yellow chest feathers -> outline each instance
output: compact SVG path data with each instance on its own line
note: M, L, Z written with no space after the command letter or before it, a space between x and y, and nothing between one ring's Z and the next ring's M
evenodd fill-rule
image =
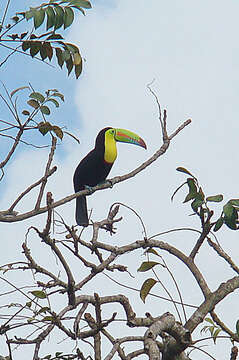
M117 156L117 151L116 142L113 135L110 133L106 132L105 135L105 145L104 160L108 163L114 163L115 160Z

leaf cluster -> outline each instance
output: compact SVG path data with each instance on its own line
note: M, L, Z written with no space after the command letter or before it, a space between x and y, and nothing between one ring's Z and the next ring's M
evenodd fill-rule
M206 197L201 187L198 182L197 178L188 170L182 167L178 167L177 171L184 173L191 176L187 180L176 189L172 196L171 201L180 188L181 189L185 184L188 189L188 193L183 201L184 203L191 202L191 207L194 213L199 216L203 224L205 224L206 220L213 215L213 210L210 209L210 203L219 203L223 201L223 195L219 194L211 196ZM239 199L231 199L223 206L221 214L217 221L211 223L211 225L214 225L213 229L215 232L219 230L224 223L228 227L233 230L237 230L239 221L238 222L239 203Z
M44 3L39 7L34 7L36 8L31 7L27 12L22 13L26 19L26 20L33 19L34 23L34 28L36 29L42 25L46 18L46 30L47 30L53 27L55 31L56 30L62 27L65 29L73 23L74 19L74 13L73 8L79 10L84 16L86 12L82 9L90 9L91 5L89 1L85 0L72 0L64 1L50 0L48 4Z
M209 323L211 325L206 325L202 328L201 333L209 331L211 335L215 345L216 343L216 341L219 334L222 330L221 328L214 323L212 319L208 318L205 318L205 321Z
M39 109L44 118L45 115L49 116L51 112L49 107L45 103L50 102L54 104L57 108L59 107L59 103L56 99L56 98L60 98L63 102L64 100L64 96L56 89L52 89L54 90L50 90L46 91L46 96L38 92L32 92L29 96L30 99L26 103L35 109ZM53 131L58 138L63 139L63 132L59 126L53 125L49 122L44 120L44 121L39 122L37 128L38 126L38 129L42 135L46 135L48 132ZM23 110L25 115L29 115L27 111Z
M85 14L84 9L90 9L92 4L87 0L82 0L54 1L50 0L48 3L44 3L37 7L30 7L30 9L25 12L19 12L12 18L14 22L14 26L23 20L33 20L33 29L36 30L45 23L46 33L38 34L32 32L34 31L25 31L21 33L13 33L6 36L14 42L20 42L22 52L34 58L39 55L42 62L46 60L51 61L54 54L61 69L65 63L66 67L69 75L74 68L75 77L78 78L82 71L82 57L78 47L73 44L65 42L63 36L57 31L61 30L65 30L72 25L75 17L75 10L80 11L84 16ZM13 27L10 24L7 29L0 38L0 43L7 41L3 36ZM12 50L19 52L18 47Z

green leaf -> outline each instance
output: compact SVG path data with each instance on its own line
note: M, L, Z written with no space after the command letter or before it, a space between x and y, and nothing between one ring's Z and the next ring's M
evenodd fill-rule
M49 101L53 103L54 103L54 104L58 109L59 105L59 102L56 100L52 98L49 98L49 100L48 98L46 102L50 102Z
M235 230L237 229L237 225L236 222L238 218L238 214L236 210L231 204L229 201L227 204L223 206L224 220L224 222L230 229Z
M27 101L28 105L29 105L34 108L36 109L39 108L40 105L36 100L32 99Z
M45 10L42 8L38 9L40 10L35 10L34 13L34 25L35 29L36 29L41 26L44 20L45 16Z
M73 22L74 18L74 14L73 10L69 7L66 6L64 9L64 19L63 17L64 29L65 29L70 26Z
M45 299L47 297L44 291L34 290L36 291L31 291L30 293L34 296L41 299Z
M27 320L28 323L31 323L36 319L33 317L29 318Z
M189 193L185 198L183 202L184 203L185 203L193 199L195 199L195 198L197 195L197 193Z
M32 57L36 56L39 51L40 51L41 47L41 42L37 41L31 41L30 48L30 54Z
M214 325L214 323L212 319L210 318L205 318L205 321L209 322L210 324Z
M81 69L82 67L82 60L81 55L77 52L76 51L73 55L73 64L76 65L81 65Z
M195 183L195 180L193 178L189 178L188 177L187 182L189 189L190 193L196 193L197 191L197 187Z
M51 354L44 356L43 359L50 360L52 358Z
M62 140L63 138L63 134L64 136L63 132L60 127L56 126L52 126L52 130L55 134L56 136Z
M78 78L82 72L82 63L79 65L75 65L75 74L77 80Z
M199 191L197 197L199 199L204 200L205 198L205 196L203 192L201 187L200 186Z
M146 253L150 253L156 255L156 256L160 256L156 250L152 248L149 248L146 252Z
M196 198L192 203L191 205L192 209L196 212L201 205L203 204L203 200Z
M213 337L213 333L214 333L215 326L211 326L207 328L209 329L207 330L209 330L212 337Z
M69 43L65 43L65 45L66 49L70 51L72 53L79 53L79 50L77 46L73 44Z
M232 218L229 218L225 217L224 219L224 223L231 229L233 230L237 230L237 224L236 219Z
M45 39L48 40L56 40L63 39L63 37L59 34L54 34L56 33L52 34Z
M223 199L223 195L219 194L218 195L212 196L207 197L206 200L206 201L215 202L221 202Z
M73 68L73 64L72 57L70 57L66 62L66 66L68 70L68 77L71 72Z
M75 6L75 5L88 9L92 8L92 7L90 2L86 0L73 0L71 1L70 1L69 5L73 5Z
M62 53L62 58L64 62L65 60L65 62L69 60L71 58L71 54L69 50L64 50Z
M38 312L38 314L45 313L51 309L48 307L42 307Z
M226 217L230 218L232 217L234 212L234 208L230 202L229 202L223 206L223 211Z
M23 41L22 44L22 49L24 52L29 49L31 45L31 41Z
M54 29L56 30L60 28L63 24L64 20L64 11L62 7L58 5L55 5L54 9L56 14L55 18L55 22Z
M46 53L49 60L51 60L53 55L53 51L52 47L50 43L46 42L44 46L45 48Z
M224 222L224 220L221 216L217 221L215 225L213 230L216 232L217 231L221 228Z
M160 263L152 261L146 261L148 262L143 262L140 266L137 271L139 272L143 272L147 271L151 269L156 265L160 265Z
M72 7L77 9L78 10L85 16L86 15L84 10L82 9L83 8L78 5L72 5Z
M47 316L45 317L41 320L46 321L52 321L50 322L54 321L54 317L52 316Z
M34 15L35 9L30 7L30 10L26 12L25 13L25 18L27 21L33 17L34 17Z
M52 125L48 122L41 122L38 124L38 128L40 132L43 136L47 134L48 132L52 130Z
M22 114L27 116L30 115L30 112L26 110L24 110L23 109Z
M50 111L49 107L48 107L44 105L40 107L41 112L46 115L50 115Z
M152 278L150 278L146 280L143 284L140 291L140 297L145 304L145 300L147 296L152 288L157 282L157 281Z
M58 64L62 69L62 67L64 63L63 57L62 54L63 53L61 49L59 48L55 48L56 55L58 63Z
M236 333L238 337L239 335L239 320L237 320L236 325Z
M46 42L43 42L40 49L40 53L42 60L45 60L47 57L47 53L46 46L47 48Z
M229 202L230 204L235 206L239 206L239 199L231 199Z
M220 327L219 329L218 327L213 334L213 338L214 344L216 344L216 340L218 335L221 331Z
M187 169L182 167L179 167L175 169L178 170L176 171L182 172L193 177L194 178L195 178Z
M51 95L53 96L58 97L64 102L64 95L60 93L58 92L59 91L55 92Z
M16 23L21 19L19 17L15 15L16 16L14 16L10 19L12 20Z
M47 30L54 26L55 22L55 13L53 8L51 7L53 6L47 6L49 7L45 8L45 11L47 15L47 23L46 28Z
M29 97L39 101L41 103L43 103L45 99L45 98L41 93L37 92L32 92L29 96Z
M189 192L184 201L184 203L185 203L191 200L196 198L197 196L197 187L195 183L195 180L192 178L188 178L187 180L187 184L189 188Z

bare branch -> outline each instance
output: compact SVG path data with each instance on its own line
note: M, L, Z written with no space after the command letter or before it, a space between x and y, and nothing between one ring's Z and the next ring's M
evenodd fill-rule
M110 181L94 187L90 190L86 189L78 192L74 194L67 196L64 198L53 203L51 208L55 208L66 203L71 201L77 197L84 195L89 195L93 192L109 188L113 185L129 179L133 177L143 170L144 170L160 157L166 152L169 146L170 142L169 140L165 140L163 144L158 151L156 151L154 155L141 165L132 171L122 176L117 176L109 180ZM4 212L0 212L0 222L12 222L21 221L35 216L47 212L47 206L38 209L34 209L25 213L19 215L13 216ZM179 127L181 128L177 130L177 133L185 128L189 123L190 125L191 120L189 120Z
M210 246L217 252L217 254L225 260L238 275L239 273L239 269L233 261L230 256L229 256L224 252L222 248L215 243L209 238L208 237L207 241Z
M38 181L34 183L30 186L24 191L23 191L9 208L7 211L8 214L11 214L13 210L20 200L28 193L34 188L40 184L47 178L51 176L55 171L56 173L57 167L55 166L51 169L48 170L50 171L46 174L40 179ZM1 211L0 213L1 215Z

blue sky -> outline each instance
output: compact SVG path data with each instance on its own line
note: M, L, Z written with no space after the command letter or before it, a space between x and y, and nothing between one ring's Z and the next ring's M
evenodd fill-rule
M188 118L192 118L192 124L175 139L166 155L138 176L109 190L99 192L88 198L89 208L93 208L93 219L98 220L105 216L112 202L121 201L133 207L143 218L150 235L172 228L185 226L198 227L196 220L188 216L191 212L189 207L181 203L185 194L176 196L174 203L170 203L170 197L177 186L186 178L174 170L179 166L185 166L198 177L208 195L223 193L226 199L238 198L237 154L238 150L238 106L239 80L238 19L239 3L234 1L209 1L191 2L187 0L169 2L154 0L148 2L132 0L106 1L92 1L93 9L88 11L86 17L79 16L67 36L67 40L78 44L85 60L83 75L76 81L73 76L67 77L66 70L54 69L22 56L11 57L6 67L0 68L0 78L10 91L29 82L40 92L55 87L64 93L66 101L59 109L52 112L52 122L66 127L81 139L80 145L67 139L60 145L55 161L58 166L58 172L49 182L48 189L53 192L54 198L58 199L72 193L72 174L79 161L93 146L95 137L99 130L108 125L125 128L136 132L144 138L149 150L119 144L118 151L119 155L110 176L120 175L130 171L153 154L162 143L155 102L147 89L147 84L155 79L153 86L159 97L162 107L167 109L169 127L171 131ZM41 176L47 152L33 150L23 146L21 151L9 165L0 201L2 210L27 186ZM197 261L213 289L223 280L233 276L232 271L217 259L212 250L205 245ZM113 238L103 237L104 241L126 243L142 236L142 230L131 214L122 209L124 220L119 226L119 234ZM177 269L178 281L184 292L185 301L198 303L200 297L196 284L191 285L191 278L184 267L165 255L172 269ZM4 236L11 241L18 252L27 227L33 223L44 224L44 217L39 217L23 224L2 225ZM224 249L232 256L238 253L237 232L221 230L219 241ZM196 239L193 235L180 234L161 239L179 247L187 253ZM229 325L234 325L237 318L237 298L232 296L226 300L230 312L219 306L218 313L224 313ZM138 284L142 283L144 277L136 274L136 270L142 259L142 253L134 257L126 256L122 261L128 262ZM74 203L63 206L58 210L69 224L74 224ZM156 311L159 305L155 300L149 300L144 307L134 295L133 301L139 312L145 313L148 306ZM218 347L207 348L218 358L227 345L229 351L230 344L220 341ZM18 211L27 210L34 201L32 196L19 206ZM3 255L3 263L11 260L13 250L10 246ZM160 311L174 311L165 303L160 303ZM122 292L122 288L113 288L116 293ZM39 134L39 141L48 141ZM22 8L30 2L21 1ZM2 116L7 116L3 107ZM204 359L201 353L197 358ZM46 260L42 254L41 261ZM39 250L34 251L40 256ZM128 224L133 224L130 230Z

